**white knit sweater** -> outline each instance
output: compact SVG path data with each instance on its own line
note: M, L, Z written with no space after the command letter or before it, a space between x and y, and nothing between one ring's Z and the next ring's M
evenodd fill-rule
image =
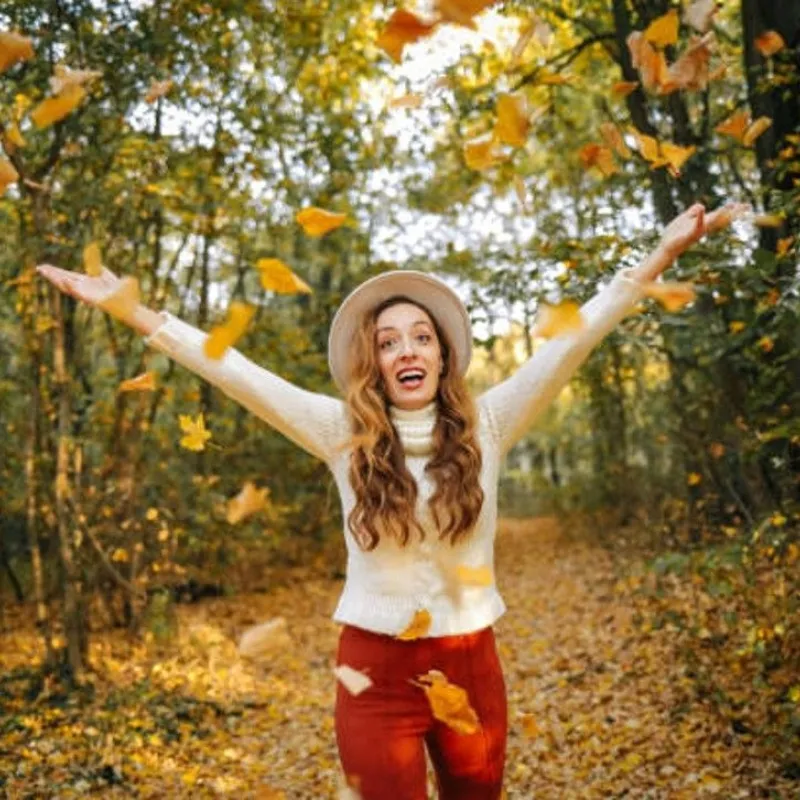
M407 466L418 484L417 518L426 534L422 542L415 538L404 548L385 537L373 551L363 551L349 531L344 532L348 556L345 586L333 619L380 633L397 634L407 626L417 610L427 609L433 618L428 636L444 636L472 632L491 625L506 609L496 586L465 585L459 566L492 568L497 511L497 483L503 457L556 396L591 351L642 297L641 286L623 270L581 310L585 325L582 331L548 340L515 374L477 398L479 417L478 436L482 454L481 484L486 497L475 529L456 546L440 542L427 505L434 487L424 470L431 451L431 436L436 414L435 403L414 412L391 408L390 415L404 445ZM356 500L348 478L348 451L341 448L350 433L345 404L336 398L303 390L259 366L231 348L220 361L208 359L203 352L204 333L164 312L165 322L146 340L150 345L200 375L310 453L325 461L336 479L345 521Z

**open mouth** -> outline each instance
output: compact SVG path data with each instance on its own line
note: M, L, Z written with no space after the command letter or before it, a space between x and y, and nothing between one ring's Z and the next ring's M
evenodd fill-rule
M425 371L418 368L409 368L411 369L401 370L396 376L398 381L403 387L405 389L412 390L421 386L425 378Z

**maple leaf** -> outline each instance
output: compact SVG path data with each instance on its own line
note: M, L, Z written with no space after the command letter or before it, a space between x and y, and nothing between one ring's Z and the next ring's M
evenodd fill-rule
M331 231L341 227L347 219L347 214L330 212L317 207L310 207L302 210L296 214L296 220L303 228L306 234L313 237L320 237Z
M580 312L580 307L573 301L566 300L554 305L542 303L539 317L534 330L535 335L544 338L552 338L556 336L578 332L583 329L585 324Z
M440 671L433 669L418 677L415 685L419 686L425 691L434 717L443 722L458 733L466 735L473 734L480 730L480 722L476 713L470 704L468 694L463 688L449 682L448 678Z
M38 128L43 129L63 119L75 110L87 94L82 86L76 84L69 87L59 94L42 101L30 114L31 119Z
M261 285L267 290L283 294L312 293L312 289L300 278L281 260L272 258L264 258L257 261L256 266L260 273Z
M31 39L20 34L9 32L0 32L0 73L4 72L16 63L28 60L34 57L34 51Z
M378 38L376 43L379 48L383 50L397 63L401 63L404 47L430 35L439 23L424 23L419 17L412 13L402 9L397 9L391 16Z
M410 623L396 638L402 640L412 640L425 637L430 629L432 618L430 612L425 609L420 609L415 612Z
M230 306L228 312L228 318L224 324L212 328L204 343L204 352L207 357L214 360L221 359L227 349L235 344L244 334L255 312L255 307L234 300Z
M264 509L266 505L269 492L268 488L257 489L255 485L251 482L247 480L238 495L229 501L226 516L228 524L236 524L247 517Z
M207 440L211 438L211 434L205 427L204 418L201 412L194 421L189 415L180 415L179 420L181 429L185 434L180 440L180 446L186 449L191 450L196 452L203 451Z
M101 275L103 267L101 254L99 244L93 241L86 246L83 251L83 263L86 274L92 277L97 277Z
M335 666L333 671L337 678L342 684L352 695L357 696L373 685L373 680L363 673L345 664Z
M156 387L155 374L149 371L147 371L139 375L124 381L119 386L118 391L123 393L128 392L153 391Z

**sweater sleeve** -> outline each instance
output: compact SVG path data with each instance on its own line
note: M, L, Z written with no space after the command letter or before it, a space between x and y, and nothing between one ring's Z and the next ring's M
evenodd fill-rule
M171 358L208 381L305 450L328 463L345 440L349 429L344 403L336 398L302 389L254 363L232 347L218 360L209 359L204 352L205 333L166 312L162 312L165 322L144 340L148 345Z
M486 419L490 433L501 453L505 454L519 440L534 421L556 397L597 344L626 316L643 296L642 286L625 269L617 273L611 282L581 308L584 327L579 331L559 336L547 341L512 376L483 393L478 400L478 405Z

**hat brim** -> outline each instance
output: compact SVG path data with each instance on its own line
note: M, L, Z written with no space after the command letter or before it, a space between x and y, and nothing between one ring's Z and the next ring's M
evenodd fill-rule
M340 390L344 392L350 375L355 337L367 314L371 313L379 304L395 296L403 296L427 309L448 338L454 350L456 368L461 375L465 374L470 362L472 350L472 332L469 316L466 308L456 293L444 282L426 273L410 270L395 270L368 279L345 298L335 315L330 328L328 348L329 367L333 378Z

